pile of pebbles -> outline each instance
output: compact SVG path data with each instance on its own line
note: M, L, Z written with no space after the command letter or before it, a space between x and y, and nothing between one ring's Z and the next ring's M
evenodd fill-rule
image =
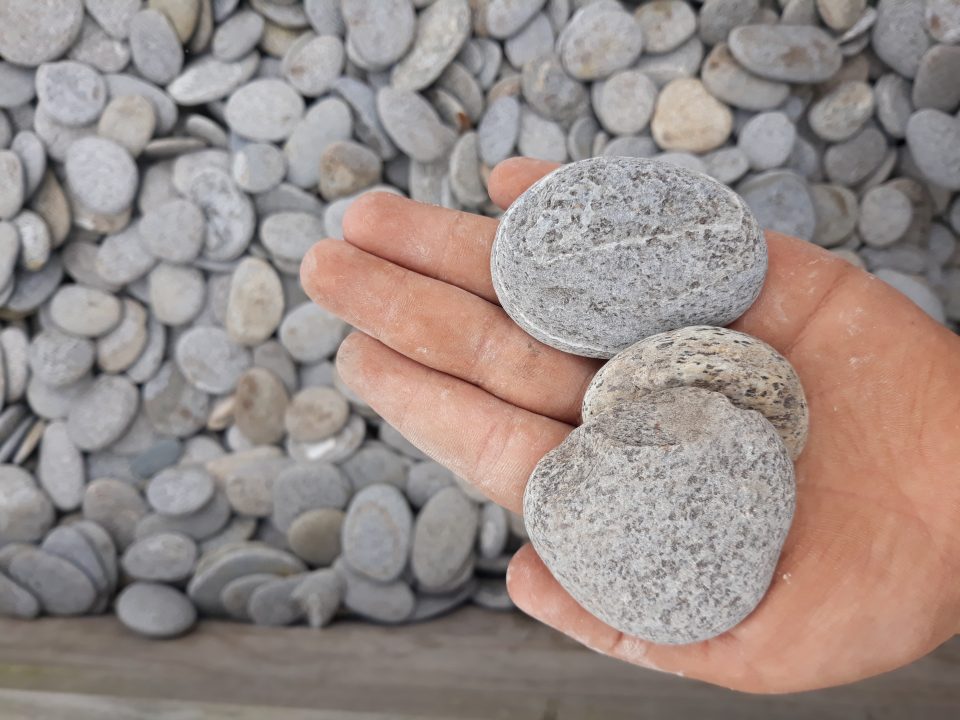
M740 192L763 226L811 240L878 274L942 322L960 322L960 117L960 8L955 0L666 0L638 3L573 0L5 0L0 12L0 613L24 617L102 612L113 606L128 627L161 638L186 631L199 613L273 624L327 622L340 611L387 623L423 619L467 601L508 608L502 578L509 553L524 537L522 522L480 498L413 448L338 381L331 359L348 327L308 301L297 283L298 264L308 246L323 236L341 237L343 211L358 194L375 189L494 216L485 183L494 164L515 154L563 162L597 156L650 157L706 173Z

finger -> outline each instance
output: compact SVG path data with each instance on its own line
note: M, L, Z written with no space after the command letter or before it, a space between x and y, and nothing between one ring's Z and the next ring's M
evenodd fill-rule
M451 284L480 296L491 302L498 302L491 282L490 253L498 222L491 218L421 203L389 193L366 193L351 204L343 219L344 240L355 246L407 269Z
M459 288L403 268L335 239L318 243L309 252L303 266L303 286L310 297L357 328L417 362L480 387L510 403L539 414L572 423L578 421L583 393L600 364L596 361L567 354L534 340L509 318L501 308Z
M735 642L730 638L722 636L714 640L686 645L660 645L624 634L607 625L579 605L555 579L529 543L515 554L508 568L507 583L509 594L516 605L527 614L565 634L594 651L649 669L683 675L739 687L752 687L757 682L748 665L736 662Z
M508 159L500 163L493 169L488 182L488 191L492 200L501 208L506 209L518 197L535 182L558 167L560 164L523 157Z
M565 439L573 427L513 406L474 386L415 362L362 333L352 333L342 344L337 357L337 369L341 379L389 423L421 450L465 479L494 501L515 512L520 512L527 479L542 456Z

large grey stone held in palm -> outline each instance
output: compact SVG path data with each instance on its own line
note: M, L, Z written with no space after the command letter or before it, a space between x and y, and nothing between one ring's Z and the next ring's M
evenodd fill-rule
M579 427L540 461L527 484L523 506L525 527L536 550L559 583L588 611L619 631L657 643L679 644L697 642L722 634L744 620L759 603L769 586L795 508L795 478L790 455L773 426L760 413L735 407L725 396L706 389L670 388L645 396L644 402L618 406Z
M505 213L498 229L491 256L493 284L503 309L529 334L552 347L583 356L609 358L640 339L656 333L691 325L726 325L741 315L758 296L767 269L767 252L762 230L745 204L732 190L704 175L661 162L639 158L598 157L561 167L533 185Z

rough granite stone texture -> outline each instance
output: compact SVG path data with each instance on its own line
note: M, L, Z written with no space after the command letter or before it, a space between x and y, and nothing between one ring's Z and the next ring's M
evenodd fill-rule
M769 585L795 509L795 478L791 458L773 426L757 412L737 408L723 395L698 388L673 388L650 394L642 404L631 404L603 414L574 430L566 440L540 460L529 481L524 496L524 522L533 545L556 579L584 608L619 631L657 643L678 644L697 642L722 634L744 620L759 603Z
M503 216L492 251L491 265L494 287L504 310L529 334L548 345L583 356L609 358L640 339L662 331L696 324L725 325L740 316L758 296L767 268L766 245L760 227L744 203L733 191L708 177L667 164L639 158L599 157L563 166L535 184L516 201Z
M789 361L769 345L748 335L721 327L694 326L661 333L641 340L613 358L597 372L585 393L582 408L582 420L587 423L610 409L643 402L642 398L652 392L675 387L696 387L721 393L739 408L758 411L772 423L794 459L801 453L807 437L809 419L807 403L800 380Z

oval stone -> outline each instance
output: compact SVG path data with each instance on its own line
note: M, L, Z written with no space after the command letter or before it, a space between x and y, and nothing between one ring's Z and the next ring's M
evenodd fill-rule
M434 494L418 514L412 545L411 567L420 587L428 591L443 587L459 575L464 566L471 558L477 533L479 518L478 508L456 487L448 487Z
M169 638L181 635L193 627L197 618L196 608L182 592L169 586L153 583L137 582L128 586L117 598L116 611L118 619L127 627L137 633L152 638Z
M412 513L403 494L395 486L377 484L365 488L356 494L349 507L343 525L343 556L353 570L377 581L386 583L398 578L406 565L412 526Z

